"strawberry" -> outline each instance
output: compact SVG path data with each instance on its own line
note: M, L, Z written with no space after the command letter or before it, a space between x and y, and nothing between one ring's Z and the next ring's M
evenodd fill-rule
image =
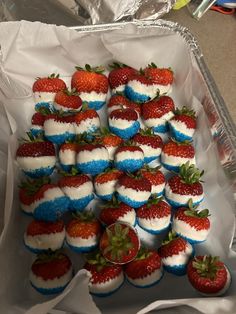
M73 218L66 226L66 240L68 245L73 251L78 252L89 252L95 249L98 245L99 240L101 233L101 226L99 222L91 211L86 211L82 213L73 214Z
M128 108L135 110L140 117L141 113L141 105L131 101L123 95L117 94L114 95L112 95L111 98L110 98L107 106L108 110L108 114L117 109Z
M35 137L41 137L44 133L43 127L45 119L45 116L41 113L39 112L35 112L32 117L31 122L31 126L30 130L31 134Z
M175 116L170 120L168 122L171 135L173 138L180 142L188 141L192 141L193 137L195 131L197 126L196 117L196 113L192 110L191 110L184 106L181 110L177 108L175 112Z
M115 62L109 67L112 69L108 76L109 84L112 90L113 95L114 94L118 92L124 92L125 88L125 86L132 75L136 74L137 70L133 69L133 68L121 63Z
M89 286L90 293L97 296L107 296L115 292L120 288L124 281L124 276L122 268L120 265L115 265L108 262L99 252L95 252L88 255L86 265L85 263L84 268L91 274Z
M119 178L116 190L117 190L118 195L118 199L128 205L134 208L137 208L146 204L151 194L151 185L149 181L145 178L139 175L133 176L135 175L129 174L125 174Z
M39 292L46 295L51 294L59 293L63 291L73 277L72 263L67 255L58 252L54 253L41 254L36 257L37 258L32 265L30 275L30 282L33 287Z
M229 272L227 268L224 263L219 260L219 257L208 256L195 256L189 263L187 268L187 272L188 278L193 287L203 295L212 296L221 296L226 292L230 285L231 281L231 277Z
M51 142L59 145L67 141L73 140L75 137L75 127L74 125L75 117L76 116L72 115L51 114L45 117L44 128L45 137Z
M71 87L75 89L80 95L81 101L88 103L89 108L97 110L101 109L105 103L108 90L108 79L103 73L105 68L99 67L92 67L86 63L85 68L76 67L77 71L73 74L71 82Z
M60 164L63 170L67 172L70 172L72 168L72 167L76 165L76 160L77 152L79 145L76 143L72 143L68 142L70 143L65 143L60 146L59 151L59 158Z
M162 150L163 142L160 136L154 134L153 130L151 128L147 128L143 130L142 130L133 137L133 142L137 145L143 150L144 154L144 161L145 163L149 163L155 160L159 163L159 158Z
M33 215L35 219L40 220L48 221L52 222L60 219L63 214L68 211L69 205L69 200L68 198L59 187L59 186L55 184L45 183L38 189L34 192Z
M196 210L197 206L193 207L193 203L191 198L188 204L189 208L183 207L179 208L175 213L173 220L173 225L172 227L174 231L182 237L186 238L190 243L197 243L205 241L208 235L210 230L209 211L210 210L206 209L199 211Z
M103 200L106 200L110 201L114 195L115 191L116 184L119 178L123 173L123 172L117 169L110 169L108 168L105 172L101 173L97 176L95 177L94 182L94 186L96 193L97 196Z
M128 99L137 103L143 103L148 101L154 98L157 94L157 90L152 82L149 78L145 76L143 72L132 75L131 77L130 77L125 87L125 94Z
M165 270L176 275L182 275L186 274L187 266L189 260L194 254L194 250L191 244L186 241L186 240L182 238L177 236L174 232L169 232L169 233L167 237L168 238L163 241L161 246L158 251L159 254L162 259L162 260Z
M148 201L148 203L138 208L137 213L137 220L140 227L146 231L152 234L158 234L164 231L169 228L171 216L171 208L168 203L167 203L160 198L153 198Z
M173 71L169 68L158 68L155 63L152 62L152 63L147 66L144 70L145 75L148 77L159 90L159 94L161 95L166 93L170 91L170 88L173 82Z
M30 141L26 141L17 148L16 155L16 159L20 167L24 172L28 176L34 178L38 178L38 177L50 175L53 171L56 163L56 154L54 146L51 142L38 138L33 137L31 133L27 133L29 137Z
M140 241L136 231L131 225L124 223L118 222L107 227L105 231L102 235L100 241L100 249L101 253L105 258L107 260L112 263L117 264L125 264L132 261L136 256L139 250L140 245Z
M48 250L55 251L59 249L63 246L65 235L65 230L63 221L61 220L54 222L49 222L33 220L27 227L27 229L24 235L24 242L26 247L32 252L37 254Z
M120 202L114 197L113 197L112 201L109 202L103 206L102 207L99 218L102 223L107 226L119 221L120 222L124 222L134 226L136 223L136 214L134 209L124 203Z
M92 175L96 175L102 172L107 168L109 167L109 155L107 150L104 145L96 144L84 144L79 146L77 153L77 169L83 173L91 174Z
M138 170L143 166L144 162L144 154L142 149L138 146L136 146L132 144L126 143L125 145L121 146L117 149L115 154L114 163L115 167L122 171L134 172Z
M194 206L202 202L204 196L202 184L200 183L200 179L204 172L204 171L200 172L198 168L197 169L194 165L190 165L188 161L187 163L182 165L180 169L179 175L175 175L168 180L165 189L165 195L167 200L172 206L177 207L186 206L191 198L192 198Z
M151 168L147 166L145 166L141 171L142 176L146 178L150 183L152 187L151 189L151 193L152 195L161 196L163 193L165 186L165 177L163 173L159 170L159 167L153 168Z
M56 110L65 112L72 111L77 111L81 109L82 107L82 101L77 92L73 89L70 91L67 89L66 89L56 93L53 105Z
M164 144L161 155L161 162L164 167L168 170L172 171L179 172L180 168L181 165L187 162L191 164L196 164L195 155L195 150L193 146L190 142L184 141L186 142L177 142L176 140L172 139L171 140Z
M65 89L66 88L66 84L63 80L59 78L59 75L51 74L50 76L41 78L37 78L32 87L36 104L35 108L36 110L42 107L46 107L47 108L52 109L52 103L54 100L56 93Z
M148 102L142 105L142 113L143 121L146 126L150 128L153 128L154 133L163 133L167 132L167 121L171 119L174 115L173 110L174 112L175 106L173 100L168 96L162 96L158 98Z
M74 168L71 169L73 170L69 173L65 173L65 176L61 178L58 182L58 184L61 189L68 198L69 198L70 202L70 209L74 211L81 211L94 199L93 190L93 184L91 180L87 175L83 174L78 174L78 171Z
M75 133L80 135L85 133L89 135L93 134L93 133L97 132L100 127L100 118L97 112L93 109L87 109L86 106L83 106L82 110L78 113L75 116Z
M134 136L138 131L140 127L140 124L138 115L136 111L132 109L128 108L126 109L117 109L113 111L110 113L108 121L111 132L115 134L125 140L127 140Z
M99 133L98 131L97 135L95 132L96 139L95 140L96 144L97 143L104 145L108 151L109 155L109 159L113 161L115 152L120 145L123 144L123 139L116 135L111 133L107 128L101 128Z
M162 264L161 259L157 252L155 251L144 248L141 248L138 253L135 259L129 263L125 265L125 269L124 269L126 277L131 284L139 288L143 288L150 287L154 285L160 281L163 275Z

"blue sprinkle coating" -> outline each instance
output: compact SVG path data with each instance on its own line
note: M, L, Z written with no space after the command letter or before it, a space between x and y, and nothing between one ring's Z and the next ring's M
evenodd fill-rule
M45 135L46 139L51 142L55 144L61 145L62 144L67 141L73 141L75 138L75 134L73 133L65 132L65 133L58 135Z
M69 204L70 202L68 197L64 196L56 198L52 201L46 201L38 205L35 209L33 215L35 219L39 220L52 221L52 222L58 220L64 213L68 211Z
M24 240L24 246L31 252L35 254L44 253L45 253L49 250L51 250L51 248L46 249L42 249L34 248L26 244ZM61 249L63 247L64 243L63 243L61 247L55 250Z
M29 176L31 178L37 178L45 176L50 176L52 173L54 169L54 165L53 167L47 167L43 168L43 167L33 170L23 171L25 175Z
M172 273L176 275L181 276L185 275L187 270L187 264L182 265L168 266L164 265L164 268L167 272Z
M167 169L167 170L176 172L177 174L180 170L180 166L173 166L162 162L162 166Z
M113 193L105 195L101 195L97 193L96 194L99 198L103 200L108 201L112 200Z
M68 244L68 242L66 242L67 246L73 251L77 253L87 253L92 251L96 249L98 245L98 243L94 245L90 246L83 247L79 247Z
M149 157L144 157L144 162L148 164L149 163L157 159L159 156L151 156Z
M103 101L92 101L88 102L88 107L91 109L93 109L97 111L101 109L105 104L107 102Z
M62 292L66 287L69 284L67 284L64 286L54 288L50 288L48 289L36 287L32 282L30 282L32 287L37 291L42 294L47 295L58 294Z
M202 243L206 241L206 240L207 239L203 240L198 241L200 240L195 240L184 236L180 233L176 232L176 234L180 236L182 238L183 238L191 244L197 244Z
M129 280L127 277L126 275L126 278L129 283L130 284L135 287L138 288L149 288L154 286L160 282L163 277L164 273L162 273L161 277L156 281L151 284L143 286L134 284L130 281Z
M91 201L94 199L94 195L92 194L91 194L87 196L79 199L70 199L70 206L69 204L70 209L75 210L79 210L79 211L84 209L90 202Z
M102 172L107 168L108 168L110 164L109 160L94 160L84 163L77 163L76 167L83 173L87 174L91 174L93 176L98 174Z
M164 188L161 192L157 193L152 193L152 195L156 195L157 197L161 197L163 195L164 191Z
M70 172L72 168L74 165L70 165L60 164L62 169L66 172Z
M142 159L125 159L125 160L117 162L115 160L114 164L116 168L122 171L134 172L140 169L144 164L144 160Z
M136 201L131 199L126 196L124 196L118 193L118 201L119 199L122 203L123 202L128 205L134 208L138 208L142 206L147 203L148 199L143 201Z
M125 140L127 140L134 136L139 130L140 128L140 123L139 121L135 121L131 126L125 129L121 129L114 127L111 126L109 127L111 132L115 134Z
M171 122L169 122L169 128L171 136L172 137L178 141L181 142L183 142L187 140L191 141L194 138L191 136L189 136L177 130L172 126Z
M54 109L53 103L51 102L38 102L40 103L36 103L35 106L35 111L37 111L41 108L45 108L50 110L52 112Z
M121 288L125 281L125 278L122 283L118 287L111 291L106 293L94 293L90 292L91 295L98 297L107 297L111 295L116 292Z
M173 201L167 197L166 193L165 196L165 197L167 201L171 206L176 208L184 206L187 206L188 204L188 202L182 203L177 202ZM204 198L201 199L201 200L197 202L193 202L193 206L199 205L203 200ZM191 198L191 196L188 197Z
M137 218L137 221L140 228L151 234L155 235L160 234L169 229L170 225L170 224L166 227L160 230L156 230L144 228L144 227L140 225L139 220L139 218Z
M137 92L131 87L128 85L126 85L125 88L125 93L126 97L132 101L139 103L143 103L148 101L152 98L150 96L143 94L141 94Z
M154 133L164 133L168 132L168 128L167 123L163 123L165 124L154 127L153 128Z
M30 131L34 137L38 137L39 136L44 135L44 130L43 129L39 129L31 127L30 130Z

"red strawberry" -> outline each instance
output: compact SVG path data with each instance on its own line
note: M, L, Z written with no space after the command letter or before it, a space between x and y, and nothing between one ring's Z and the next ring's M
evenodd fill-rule
M95 177L94 182L94 186L97 196L103 200L111 200L115 191L116 184L119 178L123 173L123 172L117 169L109 169L109 168L104 172Z
M147 203L148 200L151 194L151 183L145 178L139 175L135 176L130 174L125 174L119 178L117 186L118 199L121 201L134 208L137 208Z
M129 282L135 286L140 288L149 287L157 283L161 279L163 274L162 265L161 259L157 252L143 248L141 248L138 254L135 259L126 265L125 266L125 273L127 278Z
M82 213L77 213L71 221L67 224L66 229L66 239L67 243L71 249L77 252L88 252L96 248L101 234L101 226L99 222L91 211L86 211Z
M175 116L168 122L169 124L171 136L180 142L187 141L185 140L191 141L196 128L197 127L196 116L195 111L191 110L184 106L181 110L177 108L175 112Z
M137 215L138 223L140 227L148 232L155 234L157 234L165 230L169 227L171 216L171 207L166 202L161 200L162 199L155 198L154 199L150 199L147 204L144 205L137 210Z
M85 134L83 133L90 134L96 132L100 127L100 119L98 114L94 109L90 109L82 108L82 110L78 113L75 116L75 133L78 134Z
M179 237L173 232L169 232L167 239L163 241L161 246L158 251L159 254L162 259L163 264L165 269L169 272L173 273L177 275L184 275L186 272L187 265L189 260L192 256L194 252L192 247L190 243L189 243L184 239L180 237Z
M110 73L109 74L108 78L110 86L113 92L114 93L119 92L123 92L127 83L129 79L132 75L137 73L137 70L133 69L133 68L121 63L115 62L109 67L112 69Z
M205 295L214 296L218 296L224 294L229 287L231 279L230 273L224 263L220 261L218 257L206 256L196 256L190 261L188 265L187 272L188 278L193 287L201 293Z
M73 277L73 273L72 266L70 259L64 254L60 253L51 253L49 254L42 254L37 256L37 258L32 265L30 275L30 281L33 287L39 292L43 294L53 294L62 292L67 285ZM50 289L48 285L49 280L50 282Z
M93 109L98 110L105 104L106 97L108 90L108 79L103 73L104 69L100 67L96 67L92 68L86 64L84 69L76 66L77 71L73 74L71 82L71 87L76 89L75 90L80 93L80 98L81 96L82 101L88 103L88 106Z
M160 136L156 135L154 135L153 131L154 130L146 128L148 129L142 130L133 137L133 142L137 145L143 150L144 154L144 159L145 163L149 163L155 160L157 160L160 156L163 144L163 142Z
M34 138L31 133L28 133L30 140L29 142L27 141L19 146L16 152L16 159L21 169L23 170L25 174L33 178L50 175L53 171L56 163L56 154L54 145L50 142L42 140L43 139Z
M131 101L124 96L123 95L115 94L116 95L112 95L109 101L107 106L109 115L112 111L113 111L117 109L128 108L135 110L138 114L139 115L141 115L141 107L140 105L136 103Z
M41 114L43 113L37 112L33 114L31 121L32 125L41 126L43 126L45 118L45 115Z
M117 222L117 223L111 225L107 227L100 240L100 249L103 256L109 261L116 264L125 264L133 260L136 256L138 252L140 245L140 241L137 234L136 230L128 224L124 223Z
M94 135L96 136L95 142L103 145L106 147L109 153L109 157L111 161L112 159L113 161L115 152L119 146L123 143L123 139L116 135L111 133L108 129L104 128L101 128L100 132Z
M49 222L33 220L28 226L26 231L24 235L24 242L27 248L34 253L37 253L49 250L54 251L59 249L63 246L65 235L65 230L63 221L61 220L54 222Z
M114 198L104 206L103 205L102 210L99 217L103 224L107 225L107 226L112 224L118 221L120 222L124 222L134 226L136 223L136 214L134 209L124 203L118 201Z
M83 174L78 174L78 171L74 168L72 168L72 171L69 175L68 173L63 177L59 180L58 185L69 199L70 201L70 207L72 210L79 211L83 210L93 199L94 198L93 191L93 184L91 180L87 175Z
M168 85L173 83L173 71L169 68L158 68L153 62L147 66L144 70L145 75L151 79L154 84L163 85Z
M179 175L176 175L170 178L167 183L165 189L165 196L168 201L172 206L177 207L186 206L191 198L193 199L193 205L197 205L202 201L204 196L202 184L200 183L200 179L204 172L204 171L200 172L194 165L190 165L188 161L187 163L182 165L180 169Z
M64 81L59 78L59 75L52 74L48 77L38 78L37 79L34 83L32 88L34 93L37 92L44 92L57 93L57 92L65 89L66 87L66 85Z
M191 243L195 243L205 241L207 237L210 230L210 222L208 218L209 216L209 210L205 209L198 212L192 203L192 198L189 202L189 208L183 207L179 208L175 213L173 220L173 229L176 233L185 238Z
M88 256L86 264L84 266L85 269L90 272L91 276L89 286L90 293L99 296L104 296L109 295L114 292L118 290L124 281L124 277L122 268L120 265L116 265L112 264L105 260L101 254L96 252Z
M60 164L63 170L67 172L71 171L72 167L76 165L76 160L77 152L79 145L80 144L74 143L65 143L61 145L59 149L59 158Z
M142 149L138 146L131 144L130 145L128 141L125 145L121 146L117 149L115 154L114 163L115 167L119 169L120 170L128 172L134 172L138 170L143 166L144 162L144 154Z
M157 89L154 85L152 81L146 76L145 76L143 72L139 72L139 73L132 75L129 79L125 87L125 94L128 99L137 103L143 103L148 101L154 98L157 94Z
M173 139L168 142L164 144L161 155L161 161L163 166L167 169L171 171L179 172L180 168L181 165L187 162L191 164L195 164L196 163L195 158L195 150L193 146L190 142L177 142L177 141Z
M147 166L144 167L146 168L141 169L141 172L142 176L146 178L151 184L152 188L151 190L151 194L154 195L161 196L163 193L165 186L165 177L163 173L159 170L159 167L155 168L151 168Z
M70 91L67 89L65 89L65 90L57 92L56 97L55 95L54 105L55 109L60 111L61 109L62 111L79 110L82 106L82 101L78 93L74 90Z

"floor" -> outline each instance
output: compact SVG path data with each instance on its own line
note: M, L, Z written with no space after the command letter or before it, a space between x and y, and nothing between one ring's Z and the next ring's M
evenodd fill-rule
M185 7L177 11L173 11L173 10L163 17L166 19L177 22L182 25L187 27L191 31L198 41L207 64L212 74L229 111L235 123L236 123L236 15L227 16L214 11L209 11L198 21L192 18L187 8Z

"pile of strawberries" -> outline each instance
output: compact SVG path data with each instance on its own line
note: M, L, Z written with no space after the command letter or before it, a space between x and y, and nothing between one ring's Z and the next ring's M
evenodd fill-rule
M115 62L108 77L104 76L102 67L93 68L88 65L83 68L78 67L71 80L71 91L67 88L65 83L54 74L46 78L38 78L33 86L36 105L28 140L20 144L16 154L17 162L27 179L20 184L19 197L22 211L33 218L29 224L24 236L25 246L37 256L31 268L30 281L33 287L42 294L60 293L73 278L73 268L69 257L61 250L64 244L76 253L83 254L86 260L84 267L91 273L89 291L96 296L108 295L116 291L123 283L125 278L133 285L139 287L149 287L160 281L164 273L163 269L176 275L183 275L187 272L189 280L196 289L205 294L219 294L225 292L230 282L229 273L225 265L216 258L209 256L194 256L194 244L205 241L210 230L209 211L196 209L204 197L201 181L202 172L195 167L195 152L192 142L197 123L195 113L185 107L176 110L172 97L165 95L170 92L173 82L173 72L169 69L159 69L153 62L141 71ZM158 251L145 247L139 236L140 227L145 232L164 239ZM106 104L109 86L112 94L107 104L107 114L108 128L101 126L100 111ZM95 199L100 200L91 211L91 202ZM172 138L167 140L167 134ZM168 171L174 171L173 175Z

